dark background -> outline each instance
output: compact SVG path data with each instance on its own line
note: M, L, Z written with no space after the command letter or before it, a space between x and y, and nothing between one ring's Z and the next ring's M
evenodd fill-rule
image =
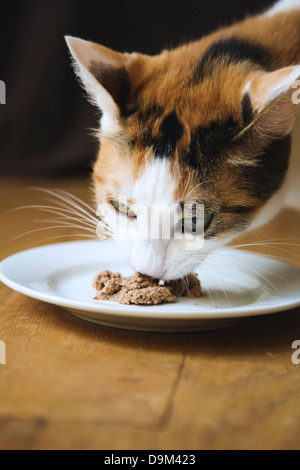
M90 136L89 129L97 126L97 111L85 99L71 68L68 51L63 36L67 34L89 39L120 51L136 51L152 54L158 53L164 48L195 39L235 20L242 19L246 14L261 12L274 1L252 0L246 3L235 0L187 0L183 2L156 0L150 2L131 0L127 1L77 0L28 0L24 1L1 3L0 52L0 80L5 81L7 88L7 104L0 107L0 172L6 175L63 175L88 172L97 148L95 140Z

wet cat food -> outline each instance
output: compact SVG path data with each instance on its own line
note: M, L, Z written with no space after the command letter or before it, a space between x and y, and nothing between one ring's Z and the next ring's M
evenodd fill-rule
M194 275L190 275L184 280L180 280L165 282L162 286L160 281L141 274L137 273L132 276L123 278L120 273L115 273L105 270L95 277L93 285L97 292L95 300L106 300L115 301L121 304L128 305L132 304L137 305L157 305L165 303L171 303L176 302L177 297L186 296L191 298L195 298L201 296L201 286L200 282Z

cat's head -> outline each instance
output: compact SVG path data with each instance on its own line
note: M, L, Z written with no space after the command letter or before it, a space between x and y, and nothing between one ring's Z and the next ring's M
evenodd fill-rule
M135 237L122 242L131 266L138 272L167 280L181 277L192 271L207 254L230 241L241 233L270 220L280 208L280 193L288 167L291 143L290 135L296 119L296 104L292 98L296 91L291 87L300 74L300 66L290 67L267 73L251 58L244 56L232 59L229 53L235 39L223 41L221 45L208 45L203 41L186 46L152 57L139 54L122 54L90 42L68 37L67 42L74 58L75 67L91 99L101 110L100 148L94 171L96 197L104 219L114 230L116 215L120 224L129 221ZM186 250L186 240L171 236L169 240L158 239L152 240L142 236L146 215L136 209L140 204L150 209L154 205L192 204L194 202L205 205L205 245L199 250ZM186 225L195 224L195 212L183 220ZM129 201L127 206L120 204L119 198ZM173 232L183 229L180 224L172 228ZM250 54L262 52L258 49Z

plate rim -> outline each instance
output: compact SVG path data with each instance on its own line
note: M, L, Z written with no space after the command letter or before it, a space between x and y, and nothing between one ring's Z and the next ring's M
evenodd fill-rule
M220 319L241 318L259 316L292 310L300 306L300 299L280 304L272 306L258 307L253 304L240 307L222 308L224 307L216 307L216 312L209 310L202 310L201 312L185 313L183 307L176 312L160 310L160 306L126 306L107 301L95 301L85 302L74 300L55 294L45 294L14 281L5 275L3 271L4 266L20 255L27 255L31 252L36 252L40 250L54 249L57 247L61 247L79 244L85 245L100 242L97 240L82 240L78 241L74 241L45 245L21 251L4 258L0 263L0 281L9 288L21 294L31 298L67 309L74 309L81 312L85 311L91 313L106 314L110 314L114 316L144 318L160 320L195 320L195 321ZM235 250L229 247L229 251L238 251L243 253L252 254L256 257L265 259L265 255L245 250ZM276 260L277 265L287 266L300 271L298 267L285 262Z

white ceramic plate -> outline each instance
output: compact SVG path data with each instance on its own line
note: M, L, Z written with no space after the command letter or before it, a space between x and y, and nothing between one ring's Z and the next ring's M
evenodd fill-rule
M291 309L300 305L300 270L287 264L259 255L244 251L230 250L215 254L197 271L206 295L199 299L180 298L178 303L156 306L125 306L106 301L93 301L95 292L91 285L95 275L105 269L121 272L125 276L132 274L114 242L80 241L46 246L26 251L12 256L0 263L0 280L14 290L33 298L63 307L82 319L104 325L127 329L151 331L197 331L220 328L232 325L244 317L267 314Z

